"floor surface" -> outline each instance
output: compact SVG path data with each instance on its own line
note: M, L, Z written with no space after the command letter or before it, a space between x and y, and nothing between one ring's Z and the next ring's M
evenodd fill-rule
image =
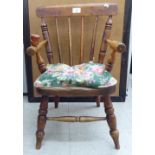
M115 113L117 117L117 125L120 132L120 140L121 150L115 150L113 142L109 134L109 129L106 121L86 123L64 123L48 121L46 125L45 131L45 135L41 150L35 150L35 142L36 122L38 113L39 103L28 103L27 97L23 97L24 107L23 105L24 111L24 116L23 125L24 129L23 133L24 145L24 155L89 155L131 155L131 131L132 125L131 127L132 122L131 115L132 108L131 95L131 82L129 82L128 85L129 88L127 94L126 102L119 102L113 103L115 109ZM49 104L48 114L49 116L70 115L80 115L101 116L105 116L104 108L102 103L99 109L96 107L95 103L60 103L58 109L55 109L53 103Z

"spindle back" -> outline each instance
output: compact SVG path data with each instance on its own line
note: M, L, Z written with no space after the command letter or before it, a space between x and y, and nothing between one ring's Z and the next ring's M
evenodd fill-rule
M49 63L53 63L53 54L51 45L50 40L49 32L48 31L48 27L45 19L48 17L54 17L55 19L56 30L58 46L58 50L59 62L63 62L62 57L63 48L61 47L60 40L61 39L60 35L58 18L61 17L67 17L68 21L68 32L69 44L68 42L69 48L69 65L73 65L72 40L71 18L73 16L80 16L81 18L81 27L80 48L80 59L79 63L82 63L84 60L84 21L86 16L95 16L95 22L93 27L93 31L92 35L90 52L89 56L89 60L92 61L94 57L94 51L96 39L96 35L98 23L98 20L99 16L108 16L108 18L106 22L104 32L103 30L102 40L99 53L98 61L99 63L103 63L106 54L107 46L106 40L109 39L111 33L112 23L112 16L117 14L117 4L111 3L90 3L86 4L83 4L65 5L41 7L37 8L36 12L37 16L41 18L41 26L43 37L46 41L47 39L46 49L48 61Z

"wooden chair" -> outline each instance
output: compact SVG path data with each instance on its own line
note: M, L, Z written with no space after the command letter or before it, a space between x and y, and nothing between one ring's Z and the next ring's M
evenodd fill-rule
M36 149L40 149L43 138L45 133L44 132L45 125L47 120L67 122L90 122L94 121L107 120L110 130L110 134L114 142L116 150L120 148L119 141L119 132L116 126L116 118L114 113L114 109L111 100L110 95L114 92L116 88L116 84L108 87L93 89L95 88L73 87L64 87L42 88L38 88L37 91L42 95L39 112L37 129L36 136ZM46 67L43 59L40 53L41 47L45 46L47 55L48 61L51 65L53 62L53 55L52 48L50 42L50 38L47 25L45 19L47 17L55 17L56 31L57 35L59 59L60 63L62 62L59 28L58 27L58 17L68 17L68 26L69 48L69 64L72 65L73 63L72 54L73 56L72 49L72 41L71 18L73 16L81 16L81 36L80 59L81 64L84 60L83 46L84 34L84 21L86 16L95 16L96 18L94 25L90 52L89 59L93 62L95 42L98 20L98 16L108 16L103 34L102 39L98 60L99 63L103 63L104 59L106 55L107 46L109 45L112 49L112 53L106 64L106 70L111 71L115 60L115 56L117 52L122 53L125 51L125 46L123 43L115 41L109 39L111 34L112 24L112 16L117 14L117 4L111 3L90 3L88 4L65 5L55 6L39 7L36 11L37 16L41 18L41 28L44 40L40 42L40 36L35 34L31 35L31 46L27 48L27 54L31 55L36 55L37 64L40 71L42 73L46 71ZM78 96L96 96L96 103L99 108L100 105L100 98L102 97L106 114L106 117L77 116L69 116L51 117L47 117L48 101L48 97L52 95L54 96L55 106L57 109L59 101L59 97Z

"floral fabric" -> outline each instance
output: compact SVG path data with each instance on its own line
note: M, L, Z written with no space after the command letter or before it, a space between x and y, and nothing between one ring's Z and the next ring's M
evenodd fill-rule
M110 80L111 76L111 74L105 70L105 66L106 65L97 63L89 62L90 63L85 63L78 65L72 66L72 67L65 64L52 64L47 67L47 71L40 75L34 83L34 86L37 87L58 87L69 86L88 87L95 88L103 86Z

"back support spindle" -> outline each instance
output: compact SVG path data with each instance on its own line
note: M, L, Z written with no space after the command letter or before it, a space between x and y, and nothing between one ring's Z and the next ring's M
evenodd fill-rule
M62 53L60 43L60 37L58 25L58 19L59 18L55 17L56 29L57 34L58 48L59 62L62 63Z
M112 24L112 16L109 16L106 23L104 33L103 31L102 41L100 49L98 62L101 63L103 63L106 53L107 48L107 44L106 39L109 39L111 34Z
M80 52L80 62L81 64L84 60L83 48L84 46L84 18L82 15L81 20L81 41L80 45L81 43Z
M91 46L89 58L91 62L92 61L94 60L94 52L96 37L97 30L98 20L98 16L96 16L95 20L95 24L94 25L92 37Z
M41 27L44 40L47 40L47 43L45 47L46 49L48 61L50 64L53 62L53 55L50 42L49 34L47 25L44 19L42 17L41 19Z
M72 42L71 29L71 20L69 16L68 19L68 26L69 40L69 65L70 65L74 64L72 62Z

